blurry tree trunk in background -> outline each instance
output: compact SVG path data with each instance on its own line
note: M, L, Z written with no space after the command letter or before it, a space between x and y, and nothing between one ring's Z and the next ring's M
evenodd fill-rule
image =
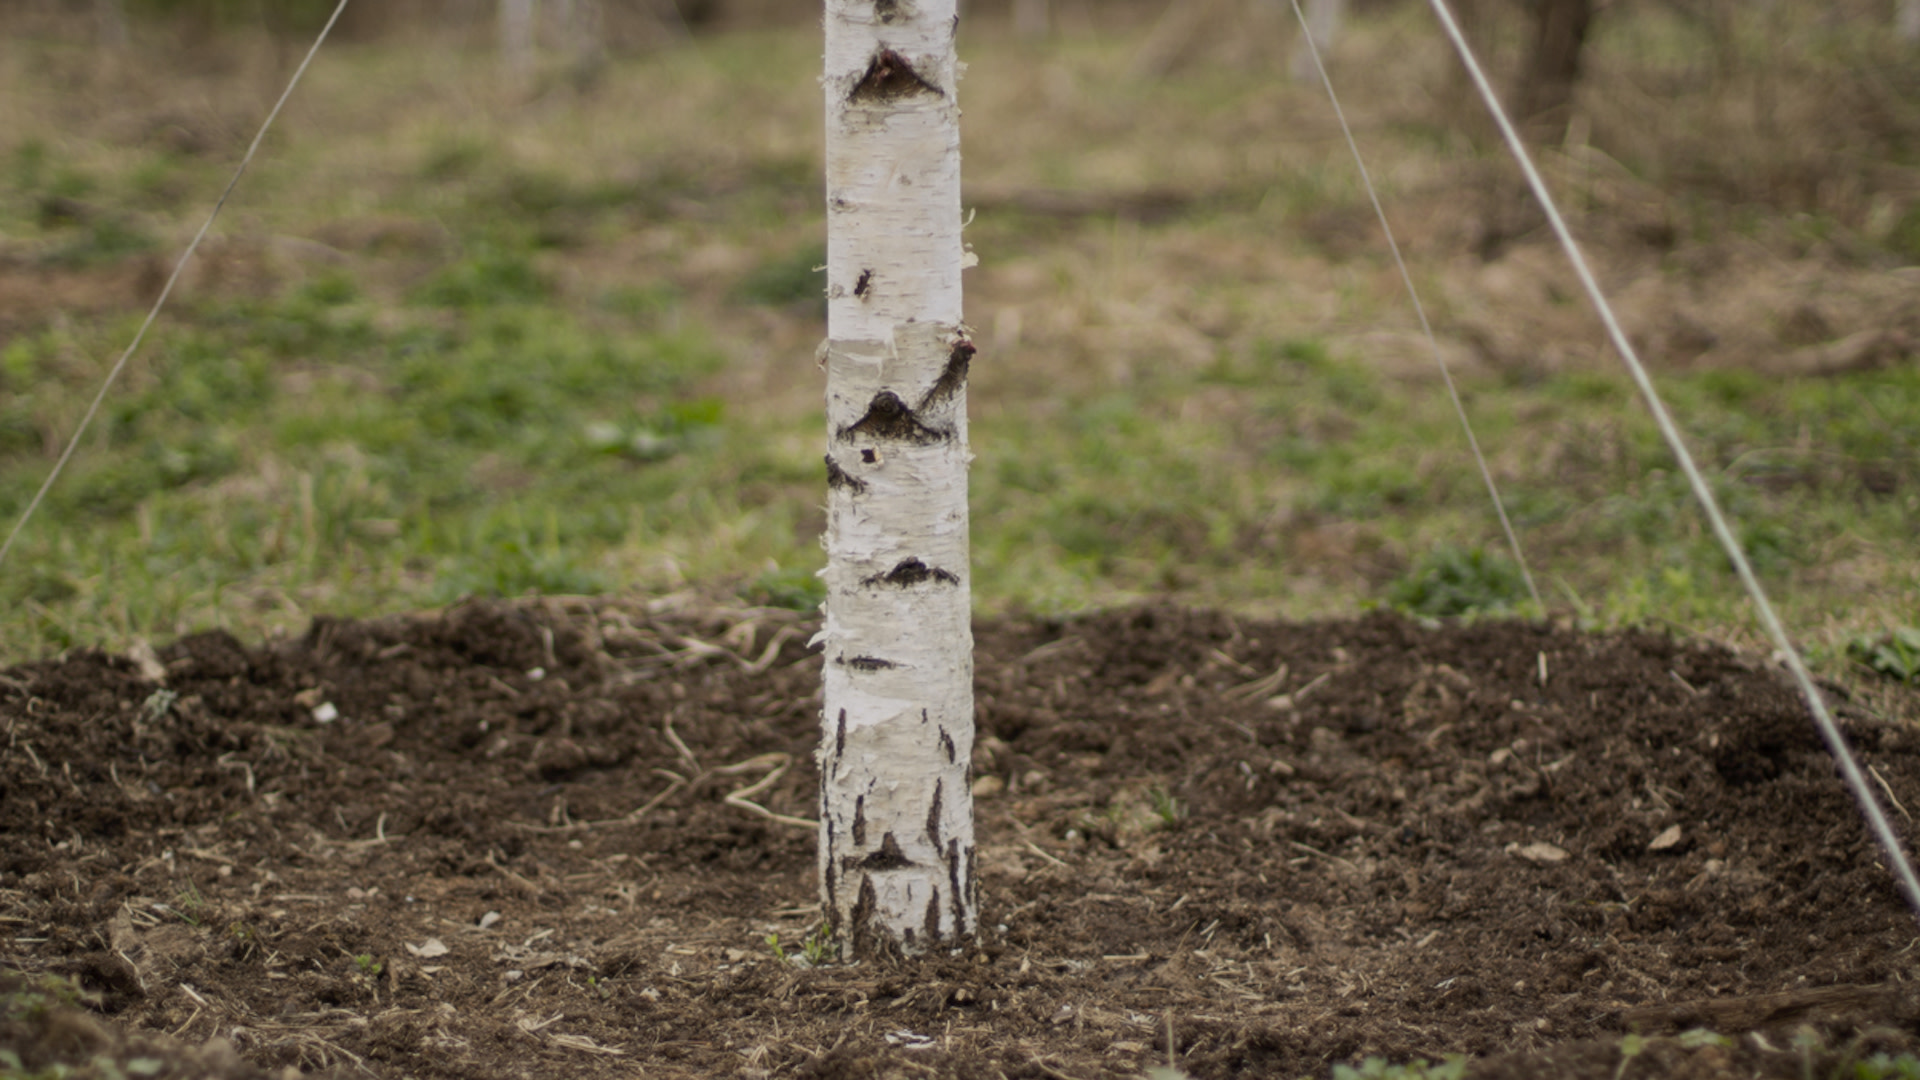
M1289 74L1296 83L1317 83L1319 78L1308 47L1308 34L1324 58L1337 36L1344 17L1346 5L1345 0L1304 0L1303 5L1306 22L1306 31L1297 41L1289 63ZM1280 1L1291 9L1291 0Z
M1920 0L1901 0L1896 16L1896 31L1900 40L1909 44L1920 44Z
M1212 28L1238 24L1245 12L1240 0L1170 0L1134 56L1130 72L1135 78L1156 79L1164 77L1200 46L1210 41Z
M1534 36L1521 73L1516 105L1517 117L1534 139L1550 139L1565 130L1580 69L1583 50L1593 15L1593 0L1540 0L1534 10Z
M1050 30L1051 16L1049 0L1013 0L1013 22L1016 35L1023 38L1038 38L1046 36Z
M559 0L556 12L559 37L575 69L576 75L583 75L596 70L605 58L604 37L604 12L602 0Z
M955 0L825 0L825 59L828 340L820 353L827 379L827 551L825 620L815 643L824 646L819 859L823 912L843 948L920 950L969 937L977 923L970 765L974 737L967 478L966 381L973 349L962 323L962 268Z
M94 0L94 11L96 23L96 45L106 49L121 49L128 44L128 31L124 4L124 0Z
M508 79L517 84L524 84L531 74L534 51L534 0L499 0L497 16L499 39L503 65Z

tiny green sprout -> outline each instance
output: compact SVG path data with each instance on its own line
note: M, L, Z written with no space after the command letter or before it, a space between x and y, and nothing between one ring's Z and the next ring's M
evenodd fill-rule
M186 888L176 893L169 908L172 912L190 925L199 926L199 921L196 915L205 905L205 901L194 886L189 884Z
M371 954L360 954L352 957L361 974L369 978L378 978L384 971L383 965Z
M1465 1075L1466 1059L1458 1055L1449 1055L1442 1063L1435 1065L1421 1058L1403 1065L1391 1065L1383 1058L1375 1056L1364 1059L1358 1068L1345 1065L1334 1065L1333 1080L1460 1080Z
M592 975L587 975L587 986L594 991L602 1000L611 998L612 992L607 983Z
M1642 1036L1636 1033L1623 1036L1620 1046L1621 1059L1614 1075L1614 1080L1621 1080L1633 1060L1646 1049L1647 1040Z
M1185 808L1163 787L1154 787L1149 793L1153 812L1165 828L1173 828L1185 815Z
M802 958L808 966L821 966L834 960L835 949L833 936L827 924L823 921L809 937L805 939L802 949Z
M1731 1038L1702 1028L1695 1028L1682 1032L1677 1038L1682 1047L1689 1049L1696 1049L1707 1046L1714 1046L1729 1048L1736 1045Z
M143 703L141 709L141 720L151 723L163 719L173 707L179 696L175 691L162 688L154 691Z
M801 941L797 951L790 951L782 945L778 932L769 933L764 940L779 961L801 967L816 967L831 963L837 954L832 935L826 924L822 923L810 934Z
M1920 1080L1920 1060L1909 1054L1902 1054L1896 1057L1879 1051L1866 1059L1853 1062L1851 1073L1838 1074L1850 1080Z

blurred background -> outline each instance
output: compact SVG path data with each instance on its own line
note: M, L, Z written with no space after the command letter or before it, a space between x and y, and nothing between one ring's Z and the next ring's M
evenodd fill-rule
M0 657L223 626L248 635L300 630L312 614L393 612L486 595L693 590L804 608L819 600L823 245L818 3L784 0L355 0L0 581ZM1387 604L1430 616L1531 609L1335 121L1285 0L967 0L961 34L971 321L982 349L973 380L975 598L983 611L1059 612L1153 598L1308 618ZM1906 0L1472 0L1458 8L1767 579L1823 663L1844 664L1920 618L1920 6ZM1553 614L1598 625L1651 623L1753 640L1746 607L1424 2L1305 4ZM37 486L332 6L322 0L0 0L0 509L9 525Z

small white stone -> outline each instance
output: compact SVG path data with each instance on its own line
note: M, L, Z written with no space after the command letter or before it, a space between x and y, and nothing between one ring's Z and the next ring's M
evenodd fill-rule
M1560 863L1570 858L1569 853L1556 845L1544 842L1538 842L1511 849L1512 853L1525 860L1542 865Z

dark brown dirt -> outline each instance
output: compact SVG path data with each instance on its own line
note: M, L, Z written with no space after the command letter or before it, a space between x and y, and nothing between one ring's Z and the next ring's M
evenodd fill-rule
M168 1076L256 1076L286 1069L388 1077L808 1076L1122 1077L1166 1061L1169 1024L1179 1067L1194 1077L1327 1075L1331 1063L1466 1054L1484 1077L1792 1076L1855 1055L1920 1046L1916 932L1800 706L1775 669L1712 646L1639 633L1596 636L1520 622L1425 628L1388 615L1300 627L1171 610L1122 611L1070 622L1007 620L979 627L979 817L984 939L956 955L816 967L776 959L769 934L793 957L815 923L812 834L757 812L805 817L814 805L817 666L798 615L616 602L549 602L369 623L319 620L305 637L252 649L218 633L186 638L139 662L87 651L0 674L0 967L21 972L0 1037L31 1069L53 1061L142 1060ZM1851 739L1903 805L1920 807L1920 696L1885 689L1863 702L1833 690ZM26 1007L50 974L78 981L82 1007ZM1622 1034L1650 1037L1622 1074ZM1678 1035L1700 1026L1734 1037L1724 1046ZM750 798L727 798L784 766L774 784Z

